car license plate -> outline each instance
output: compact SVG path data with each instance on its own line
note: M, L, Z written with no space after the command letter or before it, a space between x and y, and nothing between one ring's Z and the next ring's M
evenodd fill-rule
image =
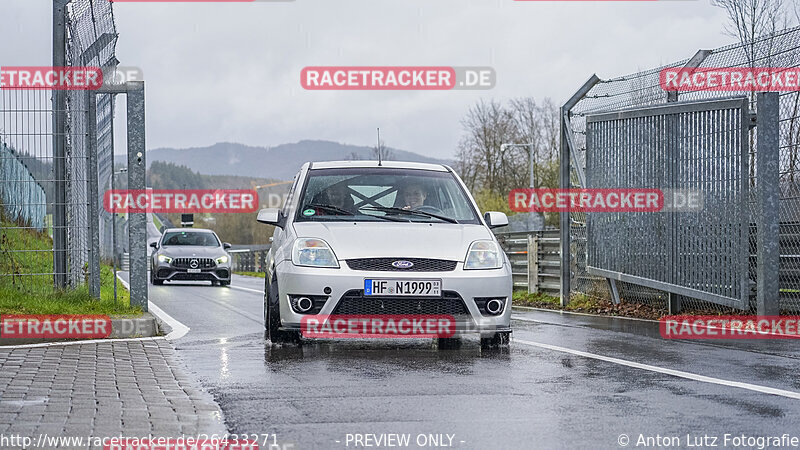
M388 296L441 297L441 280L386 279L365 279L364 284L364 296Z
M188 269L188 273L200 273L201 271L201 269L197 268L199 269L190 269L192 268Z

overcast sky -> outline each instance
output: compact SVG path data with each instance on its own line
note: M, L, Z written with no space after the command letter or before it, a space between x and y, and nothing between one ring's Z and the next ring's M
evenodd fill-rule
M713 48L732 42L733 38L724 34L725 12L706 1L582 2L487 0L299 0L287 3L116 3L115 14L120 38L116 53L123 65L142 67L145 75L147 96L147 148L207 146L222 140L266 147L306 139L323 139L352 144L373 145L378 126L387 145L437 157L452 157L462 132L460 121L469 107L482 98L504 100L518 96L550 97L560 105L593 73L608 78L690 57L700 48ZM497 72L496 88L484 91L304 91L299 82L302 67L319 65L492 66ZM0 65L50 65L51 0L0 0L5 37L0 46Z

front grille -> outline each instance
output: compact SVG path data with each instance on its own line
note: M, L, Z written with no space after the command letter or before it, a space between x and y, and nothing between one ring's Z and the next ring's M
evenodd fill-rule
M457 263L456 261L434 259L414 258L374 258L352 259L346 261L349 268L354 270L371 271L387 271L410 272L443 272L455 270ZM409 262L414 265L407 268L397 268L391 264L398 261Z
M462 299L458 293L453 291L443 291L443 297L439 298L387 297L365 297L362 290L351 290L344 294L331 315L397 315L406 314L410 315L419 314L429 315L434 314L458 316L467 316L469 313Z
M180 268L198 268L202 269L215 267L216 265L214 259L210 258L175 258L172 262L173 267ZM192 265L192 261L197 261L197 265L195 266Z

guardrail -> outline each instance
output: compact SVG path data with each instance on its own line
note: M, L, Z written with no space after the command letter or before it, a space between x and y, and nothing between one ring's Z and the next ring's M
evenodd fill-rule
M258 245L256 246L250 246L246 248L238 248L235 246L228 251L232 258L232 270L235 272L266 272L266 260L270 247L269 245Z
M532 293L540 292L556 297L560 295L560 239L558 230L545 230L543 231L507 233L498 233L497 238L507 255L511 264L512 269L514 290L526 290Z

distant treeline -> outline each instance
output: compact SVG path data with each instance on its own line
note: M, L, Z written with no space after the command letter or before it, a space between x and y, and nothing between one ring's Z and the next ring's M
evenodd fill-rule
M256 187L276 183L276 180L238 176L216 175L205 175L193 171L188 167L167 162L154 161L148 171L148 186L158 190L177 189L252 189ZM268 244L274 228L256 222L256 213L246 213L242 214L195 214L195 228L208 228L214 230L224 242L247 245L260 244ZM285 184L269 188L258 189L259 195L266 196L272 193L283 193L290 186ZM180 224L180 214L165 214L175 224Z

